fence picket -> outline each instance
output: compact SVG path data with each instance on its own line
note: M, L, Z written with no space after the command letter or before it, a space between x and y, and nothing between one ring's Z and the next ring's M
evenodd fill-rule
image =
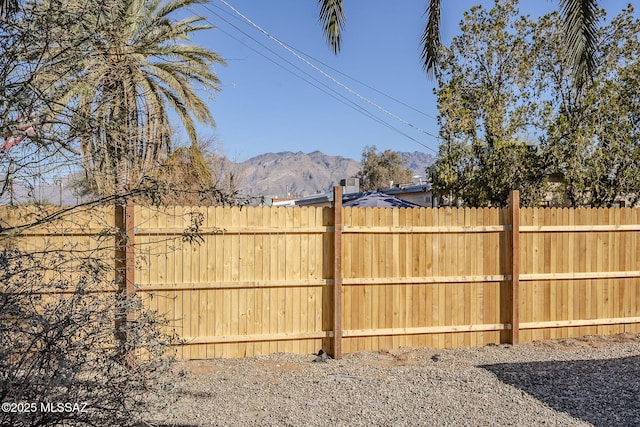
M640 208L578 209L521 208L518 213L520 254L514 260L512 214L505 208L418 208L412 209L346 208L342 211L341 253L342 292L342 352L374 351L402 346L480 346L509 340L515 314L520 322L518 341L640 331ZM146 305L166 315L174 331L187 342L176 347L179 358L243 357L283 351L306 354L328 346L334 339L335 220L333 208L191 207L150 208L138 206L135 215L136 243L135 286ZM98 250L104 245L114 245L114 237L95 237L114 223L113 213L102 208L69 215L60 222L27 229L14 235L10 227L35 218L36 209L0 207L0 248L18 247L24 250L67 248ZM182 231L190 225L189 211L204 214L202 242L192 244L181 240ZM513 266L519 269L519 299L512 294Z

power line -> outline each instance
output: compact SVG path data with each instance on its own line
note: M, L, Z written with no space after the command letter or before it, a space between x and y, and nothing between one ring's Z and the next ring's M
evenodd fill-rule
M422 111L372 86L358 79L331 66L301 50L284 42L281 42L293 50L308 58L337 73L371 90L405 107L430 119L437 121L437 118ZM234 13L229 12L227 9L212 4L213 7L237 21L245 25L251 25Z
M288 46L292 49L296 51L310 59L339 74L369 89L391 100L416 112L423 115L428 118L435 120L437 120L437 118L426 113L394 97L383 92L376 88L361 81L356 78L349 75L327 64L316 58L294 47Z
M436 152L431 148L392 125L379 118L358 104L339 93L325 83L319 80L277 53L215 12L205 6L208 11L233 28L283 61L288 64L320 85L326 88L326 90L313 83L276 61L224 30L218 27L219 31L247 47L272 63L304 81L331 97L380 124L392 130L413 141L431 151Z
M301 56L288 46L262 28L240 12L224 0L219 0L225 5L248 23L255 29L276 43L300 60L334 83L358 98L374 107L389 116L414 129L422 133L437 139L439 137L413 124L389 111L350 88ZM418 143L431 151L436 152L433 149L419 142Z
M418 127L389 111L350 88L304 58L297 53L287 45L255 23L224 0L219 0L223 3L257 30L278 44L297 58L336 84L363 101L368 103L384 113L408 126L412 127L418 131L435 138L439 138L437 136L432 134L425 130Z
M316 88L331 97L380 124L396 132L435 153L435 150L378 117L374 115L360 105L340 94L323 82L319 80L277 53L217 13L205 6L207 10L223 22L242 34L280 59L325 88L326 90L313 83L279 63L226 31L218 27L218 30L252 50L272 63ZM215 8L229 15L229 13L217 7ZM214 24L207 20L208 23Z

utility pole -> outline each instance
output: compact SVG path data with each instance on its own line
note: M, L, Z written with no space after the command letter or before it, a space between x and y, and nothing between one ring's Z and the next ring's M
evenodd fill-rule
M14 196L13 175L13 165L11 162L8 169L7 180L8 178L8 185L10 200L10 206L14 206Z
M59 189L59 206L62 207L63 203L63 185L62 178L59 178L54 181L54 183L58 185Z

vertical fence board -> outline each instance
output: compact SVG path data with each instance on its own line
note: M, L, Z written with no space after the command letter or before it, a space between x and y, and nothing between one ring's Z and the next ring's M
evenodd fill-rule
M384 315L385 311L384 307L384 295L381 291L381 286L370 286L369 298L370 304L367 310L369 314L369 323L364 326L368 328L382 328L384 323ZM365 272L365 275L368 274L372 277L379 277L378 263L374 261L376 256L379 252L380 246L380 241L378 236L374 236L367 234L364 239L364 245L370 250L366 257L370 266ZM364 225L369 227L376 225L375 209L366 209L364 212ZM369 337L367 344L367 350L375 351L382 348L380 337Z
M135 284L146 306L168 316L170 328L190 342L175 347L180 358L242 357L283 351L307 354L327 346L337 321L344 332L342 353L412 346L453 347L463 345L478 346L507 340L508 331L485 326L512 323L515 307L521 326L518 341L640 331L640 284L640 245L638 229L613 229L609 226L638 226L640 209L560 209L520 208L519 256L513 257L513 230L492 228L513 223L509 211L492 208L393 209L375 208L345 208L342 212L341 274L336 275L335 220L332 208L190 207L149 208L138 206L135 213L136 251ZM96 237L96 230L115 223L109 210L80 213L57 224L27 230L20 236L0 241L4 246L16 245L25 250L65 249L97 251L116 243L113 237ZM182 242L182 233L195 213L203 214L201 243ZM20 221L21 213L0 206L1 224ZM508 276L519 269L519 304ZM468 331L481 325L488 330ZM627 324L616 319L630 317ZM584 322L575 327L568 321Z
M511 343L516 345L519 341L520 303L520 285L519 281L520 267L520 200L518 191L512 190L510 194L510 210L511 235L510 242L511 248L510 252L511 288L509 294L509 303L510 308L509 319L511 326L509 337Z
M343 218L342 195L342 187L335 186L333 192L334 204L333 208L334 218L333 223L334 227L333 240L333 287L334 291L333 300L333 356L338 359L342 358L343 346L343 340L342 336L343 326L343 311L345 307L343 305L343 274L342 259L343 251L342 240ZM350 306L348 309L350 313L352 309Z

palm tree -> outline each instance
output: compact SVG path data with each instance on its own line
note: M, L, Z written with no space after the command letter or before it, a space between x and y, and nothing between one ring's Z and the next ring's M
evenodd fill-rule
M17 12L19 8L19 4L18 0L0 0L0 17L7 17Z
M574 72L580 82L587 75L591 75L596 66L595 61L598 0L558 0L564 21L567 49L574 65ZM423 67L427 74L433 76L438 66L440 41L440 17L442 0L430 0L426 10L427 23L421 39ZM335 54L339 52L341 43L341 32L344 27L345 17L343 6L343 0L318 0L320 7L319 19L322 26L324 35Z
M213 64L224 64L224 60L214 52L191 43L190 36L195 32L213 28L203 23L204 17L192 16L178 21L172 18L176 14L186 14L184 9L207 0L94 0L92 9L86 9L87 2L65 1L67 11L81 17L71 30L76 32L77 46L70 50L68 45L61 45L49 53L52 63L61 64L60 57L74 61L73 67L67 67L62 75L60 65L52 66L48 79L53 88L49 98L53 106L48 121L63 121L70 128L70 137L78 141L85 169L100 195L121 195L138 185L170 151L170 110L176 113L192 142L196 142L195 121L213 125L214 121L206 103L194 92L197 86L213 92L219 90L219 81L212 69Z

